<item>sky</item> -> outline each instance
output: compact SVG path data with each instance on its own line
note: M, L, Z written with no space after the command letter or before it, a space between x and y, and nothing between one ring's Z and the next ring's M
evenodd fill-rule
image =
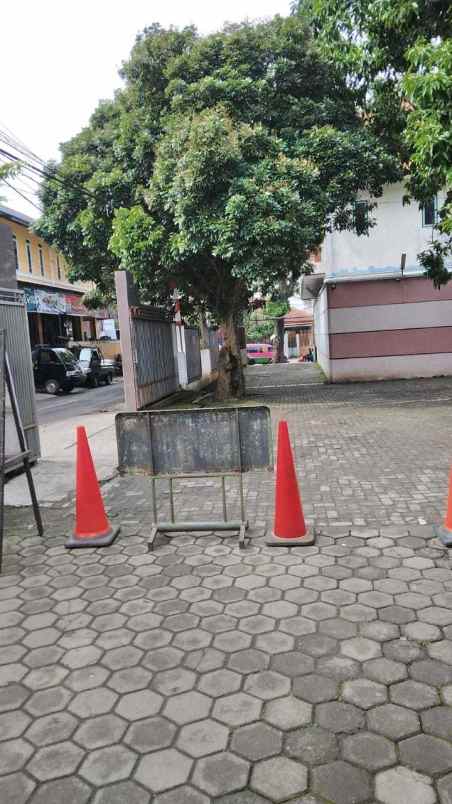
M122 61L127 59L137 33L154 21L164 26L195 24L200 32L207 33L219 29L225 21L236 22L245 19L269 18L275 14L288 15L291 0L230 0L224 5L213 0L130 0L124 3L119 0L26 0L3 4L1 16L0 76L0 129L8 128L35 153L46 160L58 158L58 145L77 133L88 121L99 100L111 97L121 83L118 73ZM39 214L38 210L3 185L0 189L0 194L9 206L35 217ZM16 185L27 196L31 196L32 186L24 180L16 180Z

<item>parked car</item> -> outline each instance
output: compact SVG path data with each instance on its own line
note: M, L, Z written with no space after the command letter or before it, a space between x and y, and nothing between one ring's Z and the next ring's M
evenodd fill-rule
M113 358L102 358L102 364L104 367L108 367L112 370L114 375L118 376L122 376L122 359L120 353Z
M249 363L257 363L264 364L272 362L273 356L273 348L272 344L264 343L251 343L246 345L246 350Z
M98 348L94 347L82 347L78 355L78 359L86 384L92 387L97 387L100 383L111 384L115 371L112 365L104 360L102 354Z
M83 374L80 366L71 351L66 348L43 345L33 348L32 357L35 388L42 389L51 394L64 393L70 393L74 387L83 384Z

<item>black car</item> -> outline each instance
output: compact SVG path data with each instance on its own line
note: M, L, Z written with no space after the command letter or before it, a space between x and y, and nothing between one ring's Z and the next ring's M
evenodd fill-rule
M97 387L100 383L111 384L115 373L113 366L105 362L99 349L95 347L81 347L78 353L78 359L81 370L83 374L85 383L91 387Z
M77 361L72 353L68 349L43 345L32 349L32 355L34 379L36 389L44 390L48 393L55 394L59 392L69 393L77 386L83 384L83 374Z

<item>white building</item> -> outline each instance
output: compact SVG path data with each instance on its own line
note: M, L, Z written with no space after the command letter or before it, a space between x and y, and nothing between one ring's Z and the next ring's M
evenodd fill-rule
M416 202L407 205L402 202L406 191L401 183L386 187L374 210L368 211L369 198L363 195L356 205L355 214L359 216L370 214L376 222L367 235L360 236L351 231L329 233L325 239L317 272L302 281L302 298L314 300L314 330L318 361L330 381L341 381L433 376L440 374L452 374L452 282L438 290L425 275L417 257L432 241L437 210L445 196L433 199L421 210Z

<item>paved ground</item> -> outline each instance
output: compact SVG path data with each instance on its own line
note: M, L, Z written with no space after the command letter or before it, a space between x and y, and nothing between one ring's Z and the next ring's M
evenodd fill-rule
M254 399L271 403L274 419L288 417L303 485L305 504L322 533L313 547L294 549L266 547L264 534L272 518L272 475L250 475L247 485L252 542L246 551L238 551L235 537L189 534L160 539L153 553L147 550L150 514L146 481L117 478L104 488L112 522L122 522L122 536L109 549L66 552L62 543L72 521L71 504L45 509L48 536L42 543L33 536L29 511L7 510L8 550L0 588L0 802L42 804L263 804L270 802L357 804L451 804L452 792L452 567L448 552L432 538L431 522L438 517L446 484L452 413L452 380L337 387L311 385L301 367L251 370L248 383ZM213 481L199 488L194 481L179 488L177 509L186 516L213 516L217 505Z
M124 401L124 391L122 378L116 378L111 386L102 385L97 388L76 388L70 395L54 396L42 393L36 393L38 418L40 426L58 422L64 422L69 418L80 417L81 421L85 417L104 409L108 409Z
M124 398L122 379L116 379L112 385L95 389L76 389L70 396L53 396L42 394L37 395L38 418L40 426L41 458L33 469L36 488L40 505L48 505L65 499L69 493L73 493L75 483L76 429L77 425L85 425L90 445L96 464L99 479L103 481L112 477L115 473L117 458L114 420L116 412L122 408ZM19 475L10 479L5 488L6 505L14 506L29 505L29 491L24 475Z

